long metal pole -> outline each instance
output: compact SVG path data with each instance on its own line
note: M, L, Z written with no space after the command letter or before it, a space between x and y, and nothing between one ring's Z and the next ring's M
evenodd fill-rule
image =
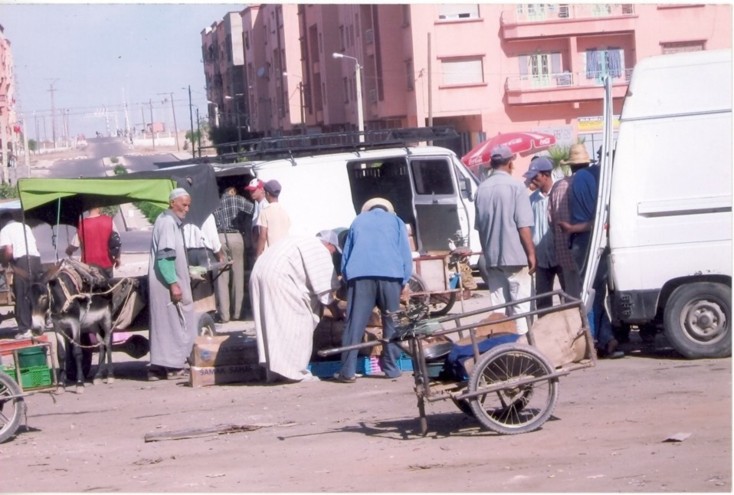
M191 88L189 84L188 89L189 107L191 132L192 154L192 158L195 158L194 131L193 120L193 112L191 94Z
M151 126L152 146L154 150L155 148L155 127L154 125L153 114L152 99L150 99L149 102L150 112Z
M300 112L302 132L305 134L306 133L305 120L304 93L303 81L299 81L300 104Z
M198 149L198 153L200 159L201 157L201 139L200 122L199 111L198 106L196 110L197 128L197 133Z
M181 150L180 149L179 144L179 139L177 125L175 112L175 108L173 98L173 94L172 92L170 93L173 121L174 127L175 139L177 151Z
M358 61L355 60L356 88L357 96L357 103L359 142L364 142L364 118L363 111L362 88L362 82L361 78L362 68Z

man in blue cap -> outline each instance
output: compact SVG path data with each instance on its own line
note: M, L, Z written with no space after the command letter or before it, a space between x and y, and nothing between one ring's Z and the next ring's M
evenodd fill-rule
M562 273L556 261L552 230L549 227L548 205L550 192L554 182L552 175L553 169L553 162L546 156L537 156L532 159L528 170L524 175L526 182L531 184L536 188L529 197L534 218L534 225L531 230L536 253L536 261L535 284L536 294L541 294L552 292L556 275L563 286ZM544 297L536 300L537 309L547 308L552 305L551 297Z
M489 290L492 305L498 305L530 297L532 293L532 281L531 276L536 267L536 258L531 229L534 224L533 214L526 189L522 182L512 177L515 156L508 146L500 145L491 150L491 165L492 173L478 188L475 204L476 212L474 228L478 231L483 254L483 269L482 273ZM506 308L507 316L530 312L530 303L512 304ZM515 319L519 335L527 333L527 323L525 318Z

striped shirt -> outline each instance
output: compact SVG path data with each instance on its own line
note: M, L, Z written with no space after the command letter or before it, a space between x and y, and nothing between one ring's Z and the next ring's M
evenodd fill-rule
M570 222L569 191L573 177L567 177L556 182L551 189L549 197L548 210L549 219L552 227L552 231L556 263L563 268L574 270L576 269L576 265L572 257L569 244L569 234L565 233L560 229L559 224L560 221Z

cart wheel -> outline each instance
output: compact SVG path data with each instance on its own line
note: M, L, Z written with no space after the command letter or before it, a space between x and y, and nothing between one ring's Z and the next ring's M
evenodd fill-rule
M430 312L429 316L434 317L444 316L451 310L455 302L456 296L455 292L428 294L416 296L411 296L411 302L424 304L428 307ZM419 275L413 274L409 280L408 285L411 292L427 292L425 281Z
M198 325L198 335L203 336L214 336L218 334L214 321L211 315L207 313L202 313L199 318Z
M550 378L523 385L513 386L513 382L532 377L544 377L552 373L554 368L542 354L534 348L526 345L504 344L489 351L482 356L472 372L468 387L468 392L475 392L492 385L503 384L504 388L478 396L470 401L474 414L484 428L503 434L515 434L533 431L541 427L553 412L558 398L557 378Z
M23 397L18 397L21 393L20 386L9 376L0 370L0 443L3 443L14 435L20 424L21 418L25 415L26 407Z
M474 418L475 416L470 403L465 400L452 397L452 400L459 410L468 416Z
M429 301L430 316L435 317L439 317L448 314L455 304L456 296L456 292L449 292L445 293L431 294Z

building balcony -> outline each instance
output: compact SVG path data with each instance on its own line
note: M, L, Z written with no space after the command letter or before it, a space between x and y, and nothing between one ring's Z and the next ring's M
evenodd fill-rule
M505 84L505 94L509 105L539 104L563 102L575 102L587 100L597 100L603 97L601 90L603 86L602 77L604 73L571 72L564 72L560 73L539 76L522 75L507 77ZM632 69L624 69L620 75L612 79L613 86L612 91L615 98L623 97L626 93L627 87L632 74Z
M503 39L507 40L544 37L565 37L586 34L595 34L608 32L631 31L635 29L634 21L637 17L634 4L521 4L503 9L501 16L501 27Z

